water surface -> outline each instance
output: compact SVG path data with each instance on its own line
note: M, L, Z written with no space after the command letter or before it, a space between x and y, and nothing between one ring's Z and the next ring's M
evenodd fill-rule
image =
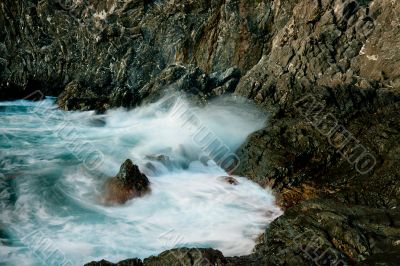
M203 132L212 132L214 140L222 141L230 151L235 151L245 140L248 135L264 126L266 116L250 104L230 99L222 99L204 108L187 108L186 102L165 100L129 111L122 109L111 110L99 116L93 112L65 112L57 109L53 98L38 102L18 101L0 102L0 264L13 265L77 265L93 260L107 259L114 262L131 257L144 258L174 247L211 247L221 250L226 256L250 254L256 239L264 231L268 224L281 213L274 203L274 199L270 192L242 177L236 177L239 182L236 186L226 183L220 177L228 174L216 162L193 135L193 128L203 127ZM150 178L152 193L144 197L131 200L121 206L104 206L101 202L103 184L107 178L116 174L122 162L129 157ZM190 125L183 114L195 114L196 125ZM160 155L168 156L168 161L155 159Z

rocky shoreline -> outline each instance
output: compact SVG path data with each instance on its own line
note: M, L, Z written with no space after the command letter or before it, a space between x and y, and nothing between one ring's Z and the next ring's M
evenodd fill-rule
M262 186L273 188L286 212L271 224L252 255L227 259L218 251L210 249L178 249L141 261L135 259L121 262L116 265L207 265L207 261L213 265L398 265L400 250L400 165L400 117L400 2L388 0L318 0L275 1L269 0L153 1L123 0L94 1L6 0L0 3L0 23L4 29L0 35L0 100L23 98L38 89L47 95L58 96L60 107L66 110L103 110L121 106L129 108L154 101L171 90L189 93L197 103L204 104L214 96L230 93L248 98L268 112L268 123L266 127L250 136L237 152L241 164L234 174L248 177ZM88 265L115 265L104 261Z

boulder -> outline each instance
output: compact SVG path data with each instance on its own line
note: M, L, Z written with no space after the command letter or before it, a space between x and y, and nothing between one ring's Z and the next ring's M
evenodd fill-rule
M121 165L119 173L116 176L111 178L106 181L105 188L105 195L104 199L106 204L122 204L131 199L136 197L140 197L150 192L150 183L147 177L142 173L140 171L137 165L133 164L133 163L129 158Z

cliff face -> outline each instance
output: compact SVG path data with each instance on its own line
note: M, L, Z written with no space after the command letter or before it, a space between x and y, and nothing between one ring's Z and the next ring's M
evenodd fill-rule
M137 104L142 99L138 91L156 77L168 66L178 62L185 65L194 64L207 72L222 71L234 65L247 72L261 57L268 30L271 8L271 3L256 1L223 1L219 0L205 1L118 1L114 0L102 1L71 1L67 0L51 1L16 1L8 0L1 3L0 21L5 29L1 34L0 42L1 72L1 98L21 97L36 89L43 89L47 94L58 95L66 88L76 87L78 91L69 95L70 100L80 104L71 104L72 109L79 108L84 105L89 108L98 108L124 104L130 106Z
M400 171L398 164L400 148L398 142L400 129L399 106L400 93L399 74L400 23L399 18L400 6L397 1L299 1L289 8L288 18L273 36L271 49L240 81L235 92L253 99L270 111L269 126L251 136L238 153L242 161L238 173L249 176L260 184L271 185L278 191L283 207L293 207L271 224L265 239L266 243L258 249L268 263L275 265L287 263L304 264L311 260L320 264L326 261L360 262L371 255L388 252L399 247L395 244L399 233ZM298 256L299 247L309 247L308 251L303 249Z
M269 122L266 128L252 135L238 152L242 164L236 173L248 176L263 186L270 185L275 189L283 207L290 209L272 224L265 238L250 257L231 259L229 263L304 264L315 262L322 265L322 260L332 264L371 261L377 262L399 248L400 230L399 203L400 199L399 170L400 99L400 2L391 0L223 0L175 1L101 0L17 1L1 1L0 24L4 30L0 34L0 99L23 97L37 89L59 97L60 106L65 109L105 109L115 106L131 107L156 98L170 87L189 92L205 100L209 97L232 92L252 99L269 112ZM311 244L311 251L303 250Z

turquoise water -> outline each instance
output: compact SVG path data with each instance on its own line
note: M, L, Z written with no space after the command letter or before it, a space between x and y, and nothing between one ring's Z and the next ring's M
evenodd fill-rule
M190 108L186 113L195 114L197 125L191 125L177 110L190 107L185 101L178 99L161 101L129 111L118 109L99 115L92 112L65 112L56 108L54 97L38 102L21 101L0 102L0 264L11 265L78 265L93 260L107 259L114 262L131 257L144 258L174 247L210 247L219 249L226 255L242 255L250 253L258 236L274 218L281 214L270 191L262 188L242 177L236 177L240 185L234 186L226 183L219 177L228 174L193 135L193 128L202 128L204 132L213 132L211 140L221 141L231 151L236 150L245 140L248 135L264 126L265 116L252 106L239 101L222 99L204 108ZM150 179L152 192L143 198L133 199L121 206L104 206L102 199L102 188L106 179L116 174L122 162L129 157ZM169 156L169 161L163 163L153 158L159 155Z

